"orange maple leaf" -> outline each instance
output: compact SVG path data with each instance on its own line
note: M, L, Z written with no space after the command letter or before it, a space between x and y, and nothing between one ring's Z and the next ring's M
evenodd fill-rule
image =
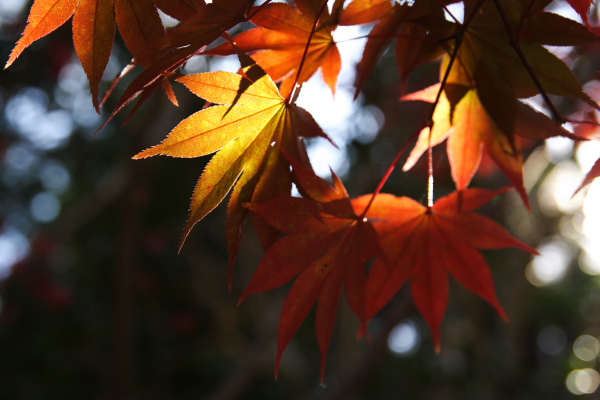
M446 53L446 49L437 40L449 36L452 32L453 25L445 19L443 7L438 2L426 1L419 1L412 4L400 4L383 0L353 0L343 12L340 19L340 25L352 25L378 22L369 34L368 39L361 60L357 66L356 89L355 96L359 93L366 79L390 43L395 40L396 59L400 70L403 92L412 71L421 65L438 60Z
M35 0L28 18L28 22L23 35L14 48L5 67L8 68L29 45L60 27L73 16L73 36L75 49L89 80L93 103L97 111L99 110L99 86L111 52L117 24L127 47L137 60L147 60L153 52L152 44L164 35L164 29L157 10L150 0Z
M485 149L511 181L521 196L525 204L529 206L528 197L524 187L522 174L523 158L519 150L520 144L516 135L529 139L539 140L555 136L563 136L573 138L572 134L541 113L536 111L527 105L517 101L515 105L513 138L509 138L497 125L481 102L478 91L463 86L451 84L442 94L433 115L433 129L424 128L403 169L407 170L411 168L430 145L434 146L448 139L447 150L453 179L458 190L464 190L468 187L480 164L483 149ZM441 86L437 84L423 90L403 97L403 100L417 100L433 103ZM453 107L447 96L460 92L460 100Z
M325 363L334 328L337 311L344 286L347 300L351 308L365 326L365 304L366 262L378 256L380 252L377 235L372 225L356 212L341 181L333 174L334 187L316 176L312 170L292 161L300 190L305 194L306 198L280 197L261 203L253 203L246 205L253 211L257 213L276 229L287 234L272 245L266 253L240 302L249 294L273 289L282 286L297 277L285 301L279 327L279 340L276 367L278 371L282 354L297 330L317 301L316 322L316 333L321 353L321 381L324 376Z
M496 296L492 275L487 263L477 249L497 249L507 247L517 247L537 255L536 250L514 238L499 224L490 219L472 212L507 190L468 189L462 192L456 192L440 199L430 209L409 198L383 194L378 195L366 215L379 234L382 247L386 255L385 261L377 260L371 269L367 284L367 318L371 318L389 302L409 279L415 304L431 328L436 346L439 350L440 342L439 330L448 304L448 273L469 289L486 300L506 319L505 314ZM372 196L368 195L354 200L353 205L359 211L365 208Z
M155 51L151 56L142 60L145 70L140 73L126 89L109 117L100 130L113 118L132 102L139 98L138 103L129 115L133 115L142 104L160 87L165 88L172 102L177 105L174 95L170 95L170 79L179 77L178 69L192 57L197 54L232 27L246 19L245 13L254 0L221 0L209 3L201 1L189 3L185 0L179 0L175 2L168 2L164 0L154 0L160 8L170 15L179 18L182 22L174 27L169 29L165 35L153 43L152 47ZM127 72L125 70L121 77Z
M297 81L300 84L306 81L320 68L323 74L323 78L334 93L341 66L341 60L339 52L332 36L332 32L337 26L331 22L326 8L320 17L310 8L305 8L303 12L291 5L282 3L272 3L264 6L250 20L259 27L242 33L234 37L235 44L243 51L253 54L254 60L272 77L275 82L283 82L280 88L282 94L286 96L292 89L311 33L318 17L320 22L311 39L305 61ZM235 54L236 51L231 44L226 43L203 53L213 55L224 55Z
M134 159L144 158L160 154L185 158L198 157L217 152L206 167L195 188L190 207L190 215L184 234L182 244L194 225L215 208L225 197L230 190L234 188L229 204L226 224L230 255L230 273L239 247L243 223L248 212L241 204L253 201L262 201L290 193L292 179L289 164L281 154L282 147L293 157L307 164L308 160L302 137L326 137L309 113L296 105L287 103L272 80L259 66L255 64L243 69L245 76L222 71L184 76L178 79L196 95L212 103L221 104L199 111L180 123L163 142L136 155ZM267 231L262 238L266 247L275 239Z

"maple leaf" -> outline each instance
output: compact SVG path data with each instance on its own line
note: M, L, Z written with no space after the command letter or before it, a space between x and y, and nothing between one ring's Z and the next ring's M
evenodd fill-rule
M581 17L583 21L586 25L589 23L588 18L589 11L593 2L593 0L567 0L567 1L571 6Z
M520 102L515 103L514 130L509 138L498 126L482 104L478 91L459 85L448 85L447 90L442 93L433 116L433 129L423 129L417 142L403 168L405 170L410 169L427 149L429 145L434 146L448 139L447 152L451 167L452 176L458 190L464 190L468 187L480 164L484 148L512 182L527 206L529 202L523 183L522 171L523 159L519 151L519 141L516 135L529 139L537 140L557 136L563 136L573 138L572 134L543 114ZM437 84L418 92L403 97L403 100L418 100L433 103L441 86ZM458 92L460 99L453 107L448 97Z
M52 32L69 20L74 13L78 6L80 0L36 0L31 8L26 27L20 39L12 51L6 64L5 69L9 67L21 54L26 48L36 41Z
M136 155L134 160L161 154L176 157L198 157L217 152L206 167L197 184L192 197L189 220L185 228L182 244L194 225L215 208L233 187L226 223L230 255L230 276L240 243L242 226L248 211L241 204L252 201L262 201L278 196L289 194L291 190L291 171L281 152L282 147L293 157L304 163L309 164L301 137L326 137L309 113L297 106L286 102L271 79L257 64L243 68L244 76L222 71L184 76L176 79L198 96L212 103L219 104L200 111L187 118L174 128L163 142ZM263 242L267 247L273 239L273 234L265 234Z
M160 48L160 55L165 58L169 53L181 51L186 55L180 59L186 60L191 56L196 54L237 24L246 20L246 12L253 3L253 0L219 0L207 4L203 2L194 6L195 12L186 18L182 15L185 11L182 5L169 4L169 11L181 18L182 22L169 30L163 40L156 45ZM161 4L165 1L161 0Z
M316 333L321 353L321 381L324 376L325 363L335 324L336 315L342 292L345 286L346 298L351 308L365 326L365 310L366 262L378 256L381 251L376 233L371 223L356 212L341 181L333 174L334 187L315 175L313 171L291 160L300 190L305 194L306 198L280 197L261 203L251 203L246 206L257 213L276 229L287 234L281 238L268 249L251 282L241 298L240 302L249 294L273 289L282 286L297 277L284 304L279 327L279 339L276 366L278 371L281 356L297 330L317 301L316 322Z
M326 8L320 17L313 9L305 5L302 11L292 5L281 3L272 3L264 6L250 20L258 27L234 36L235 43L241 50L252 54L254 60L272 77L275 82L283 82L280 88L282 94L286 96L291 92L310 36L318 17L320 22L311 39L303 66L297 83L301 84L309 79L320 68L323 74L323 79L334 93L341 68L341 58L331 33L337 26L332 23ZM211 55L225 55L234 54L235 50L231 44L225 43L203 53Z
M573 195L577 194L579 191L592 182L592 181L600 176L600 157L595 163L594 165L588 173L583 181L576 191L575 191Z
M431 1L419 1L412 4L393 4L388 1L378 0L355 0L343 11L340 21L340 25L351 25L378 22L376 26L370 32L361 60L357 66L356 88L355 97L359 93L366 79L389 44L396 38L396 58L400 71L403 90L412 71L421 65L439 60L447 51L437 40L448 36L452 33L453 25L444 18L444 10L439 3Z
M75 49L90 83L93 105L99 112L99 86L110 55L114 39L115 29L117 25L128 49L137 59L146 60L151 57L155 48L151 45L164 35L164 29L157 10L149 0L35 0L29 15L27 25L22 36L11 53L5 68L9 67L21 54L31 44L52 32L69 20L73 15L73 36Z
M469 189L462 192L455 192L438 200L431 209L409 198L383 194L378 195L366 215L378 232L388 262L376 261L371 270L367 284L367 318L371 318L386 305L408 280L410 284L415 304L431 328L436 346L440 346L440 328L448 302L448 273L466 287L490 303L502 317L507 318L496 296L492 275L488 265L478 249L497 249L507 247L517 247L535 254L536 250L514 238L499 224L488 218L472 212L508 189L499 190ZM363 196L352 202L357 211L364 209L370 200L370 196Z
M570 68L542 45L578 45L597 41L596 36L579 23L542 10L550 2L546 0L537 0L529 3L518 0L502 1L497 8L494 2L484 2L480 9L474 13L470 23L463 36L457 59L461 61L451 70L448 82L476 88L481 92L497 93L500 89L507 91L515 98L526 98L540 93L539 83L546 93L574 97L596 108L600 107L583 90ZM483 99L485 107L498 125L502 127L502 120L512 121L514 116L510 112L512 108L504 108L497 96ZM465 3L465 14L473 13L474 1L470 0ZM447 57L441 71L446 69L449 58ZM528 62L530 70L525 65L523 59ZM532 77L532 73L537 78L537 84Z
M171 3L164 0L155 0L158 6L166 12L182 20L180 24L168 30L165 36L153 43L153 48L155 52L150 59L146 58L143 64L145 68L126 89L109 117L99 130L103 129L109 121L135 100L139 99L130 116L134 114L137 110L158 88L166 86L168 94L170 89L169 80L181 76L177 71L182 66L193 56L197 54L235 25L245 20L245 13L248 7L252 4L254 0L222 0L207 4L202 1L188 3L188 0L180 0ZM169 96L172 102L176 104L174 96Z

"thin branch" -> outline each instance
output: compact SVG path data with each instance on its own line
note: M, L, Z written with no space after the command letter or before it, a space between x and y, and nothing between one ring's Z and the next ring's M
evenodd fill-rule
M473 18L469 18L461 30L456 33L455 41L455 45L449 60L449 62L440 85L436 98L427 117L426 122L429 128L427 156L428 160L428 173L427 196L427 208L432 209L434 202L434 189L433 166L433 158L431 140L434 123L433 116L448 80L455 61L457 59L459 50L462 44L463 38L463 34ZM481 7L482 1L480 1L477 6ZM478 7L477 7L471 15L472 15L477 11Z
M522 30L523 30L523 25L527 15L528 15L535 2L535 0L530 0L529 4L520 21L516 39L517 39L518 42L520 42Z
M483 4L484 0L479 0L471 14L468 15L461 27L454 35L455 44L437 94L430 111L422 128L417 131L407 142L398 153L378 185L365 209L359 218L365 218L376 197L380 192L392 173L407 147L418 135L424 128L429 128L428 149L428 169L429 173L428 182L428 207L432 207L433 203L433 160L431 146L431 135L434 123L433 119L433 115L442 95L448 80L455 61L458 57L458 53L463 41L463 37L474 17Z
M369 210L373 203L375 198L381 191L383 187L391 175L399 161L402 156L408 147L418 136L422 129L427 126L423 126L416 131L409 139L400 150L394 159L383 177L380 181L376 189L373 193L369 201L369 202L360 216L359 219L364 219Z
M433 165L433 158L431 142L431 128L428 136L428 148L427 152L428 164L428 174L427 197L427 207L430 209L434 206L434 188Z
M451 13L446 4L444 4L442 0L437 0L437 1L439 4L450 17L454 20L456 24L461 25L460 21Z
M272 0L268 0L264 3L254 8L250 14L246 17L246 21L248 21L250 20L267 5L272 2Z
M493 0L496 7L501 17L503 24L508 35L511 45L516 52L521 62L532 79L550 111L554 120L559 124L563 124L565 120L556 108L550 99L548 94L545 90L521 49L512 31L510 24L502 6L501 5L498 0Z
M434 44L438 44L442 41L446 40L446 38L442 39L433 39L429 37L417 35L401 34L370 34L337 41L334 43L338 44L354 40L374 38L386 38L390 37L395 38L405 38L409 39L420 40L430 43Z
M327 0L324 0L322 5L318 13L310 33L307 41L301 61L299 66L297 72L292 89L288 95L287 94L286 102L290 103L290 99L296 99L299 94L295 94L302 70L306 61L311 42L317 27L318 23L323 12L326 8L327 4Z

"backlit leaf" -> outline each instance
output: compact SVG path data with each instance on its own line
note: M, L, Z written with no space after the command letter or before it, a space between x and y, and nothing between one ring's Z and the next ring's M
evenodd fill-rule
M376 233L371 223L365 220L356 213L340 180L334 175L334 187L315 175L312 171L294 162L293 166L301 190L306 193L307 198L280 197L261 203L252 203L247 206L277 229L288 234L270 246L240 302L249 294L270 290L281 286L296 278L284 305L280 322L277 361L277 370L283 352L310 311L317 302L316 323L316 333L321 353L321 379L323 379L326 359L335 324L336 315L343 289L348 303L364 325L365 313L366 262L378 256L381 251Z
M431 328L438 350L440 345L439 331L448 304L448 273L463 285L487 301L506 319L505 314L496 296L492 275L487 263L477 249L497 249L507 247L517 247L535 254L535 250L514 238L496 222L472 212L506 190L491 191L480 189L468 189L461 192L456 192L439 199L431 209L408 198L382 194L377 196L367 215L380 235L381 244L386 254L385 262L378 260L373 266L367 282L367 317L371 318L389 302L408 280L415 304ZM366 206L371 196L364 196L352 202L357 210Z
M110 56L116 27L113 0L91 0L87 1L83 1L77 9L73 19L73 37L75 49L88 78L93 102L96 109L99 113L99 85Z
M36 0L31 9L26 27L23 35L14 48L5 66L7 68L18 58L23 51L34 42L55 30L69 20L74 13L79 3L79 0Z
M228 207L227 232L231 258L231 269L240 244L242 227L247 211L241 204L257 199L264 199L289 194L291 189L291 179L289 164L281 164L281 148L285 149L291 156L303 162L308 163L301 137L325 136L315 122L299 107L286 103L270 77L255 64L244 69L246 76L257 76L256 80L252 81L240 75L223 71L185 76L178 79L196 95L218 105L200 111L180 123L162 143L138 154L134 158L139 159L161 154L176 157L197 157L217 152L210 161L195 188L190 207L190 215L184 234L184 241L194 225L215 208L233 187L233 193ZM279 181L287 182L274 191L270 187ZM259 182L265 177L269 177L267 182Z
M294 6L282 3L272 3L262 7L251 20L258 27L242 33L234 37L235 43L241 50L252 54L257 63L270 75L275 82L283 82L281 88L282 95L286 96L292 89L311 32L315 23L314 10L304 14ZM306 81L321 68L326 83L334 93L341 68L341 60L339 52L332 36L335 25L326 24L328 14L324 13L319 21L326 21L319 24L311 40L304 65L298 80L299 85ZM219 55L235 54L235 49L227 43L208 51L204 54Z

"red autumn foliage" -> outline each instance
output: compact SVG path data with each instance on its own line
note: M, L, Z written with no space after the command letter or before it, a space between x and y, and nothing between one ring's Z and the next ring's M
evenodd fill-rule
M592 0L567 0L585 22L581 24L544 10L551 0L464 0L464 22L448 16L445 1L400 2L355 0L346 5L338 0L329 5L321 0L296 0L294 5L268 1L254 8L252 0L95 0L35 0L24 32L5 66L10 66L27 47L73 18L74 47L90 82L93 105L100 110L100 84L118 29L134 59L123 74L135 67L141 72L126 89L109 119L137 98L140 104L161 87L176 105L170 79L174 79L213 105L183 120L162 143L137 154L136 159L162 154L188 158L215 154L199 180L193 193L185 236L232 191L226 224L231 270L240 245L242 230L249 209L266 254L244 295L270 290L295 279L282 311L277 362L297 330L317 302L317 336L322 355L322 376L342 292L364 327L409 281L416 306L432 328L436 345L440 345L440 326L448 304L448 273L492 305L506 319L494 290L493 277L479 249L516 247L535 253L494 221L472 212L506 190L471 189L484 149L513 184L528 207L528 197L523 184L520 138L539 140L558 135L580 140L560 126L565 121L548 95L569 96L597 110L599 106L585 93L569 66L543 46L576 46L599 41L587 19ZM356 91L358 95L381 56L393 41L404 88L411 73L419 66L440 61L440 83L402 98L431 103L431 110L404 169L409 169L421 155L446 139L450 168L457 191L433 203L431 184L427 207L409 198L380 193L390 173L386 174L375 192L351 200L338 177L333 176L333 187L312 172L303 138L327 137L309 113L294 103L303 83L320 70L327 85L335 92L342 61L333 35L338 26L374 23L357 70ZM223 71L185 76L181 67L194 55L238 54L243 67L237 75ZM551 116L539 113L520 100L541 94ZM164 31L158 9L180 21L176 26ZM257 26L232 38L227 31L249 21ZM581 187L599 175L598 161ZM292 182L297 184L303 198L290 197ZM400 160L400 154L390 166L390 172ZM227 43L215 43L221 36ZM370 270L366 263L375 260Z

